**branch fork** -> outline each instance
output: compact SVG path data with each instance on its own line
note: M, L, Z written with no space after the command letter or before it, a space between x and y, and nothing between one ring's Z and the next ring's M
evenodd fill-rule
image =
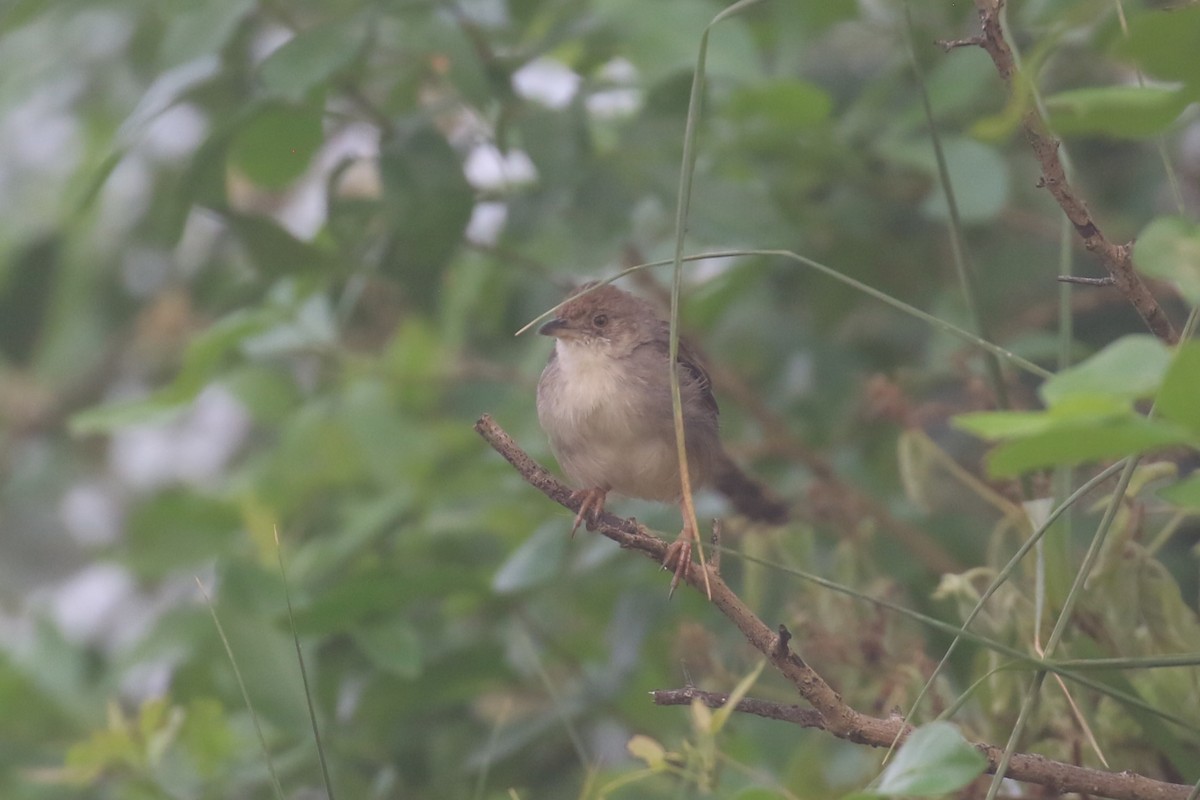
M1021 125L1029 144L1040 164L1042 173L1036 185L1048 190L1073 225L1086 249L1097 257L1115 286L1127 299L1153 334L1168 344L1176 344L1179 334L1138 273L1133 262L1131 244L1112 244L1096 223L1084 202L1068 181L1066 170L1059 153L1061 142L1052 135L1036 104L1030 103L1021 118ZM1000 16L1006 0L976 0L982 30L978 37L941 43L944 49L977 44L991 57L999 75L1011 93L1019 72L1014 54L1005 37Z
M840 739L885 749L904 739L912 728L902 717L877 718L860 712L847 705L829 683L790 648L791 633L783 625L773 632L741 599L715 570L689 569L683 580L705 596L704 574L708 575L711 605L739 629L752 647L762 653L779 674L790 681L811 709L783 705L747 698L738 703L738 710L827 731ZM1128 772L1116 773L1068 764L1032 754L1015 753L1005 774L1011 779L1046 786L1063 793L1071 792L1121 800L1186 800L1193 787L1166 783ZM474 429L534 487L561 505L578 513L577 501L572 499L572 491L536 462L487 414L478 420ZM598 533L661 564L668 544L635 522L604 511L594 522ZM679 690L663 690L653 693L657 705L678 705L698 699L714 708L728 702L728 696L709 693L689 686ZM987 743L974 744L988 761L988 772L994 771L1005 750Z

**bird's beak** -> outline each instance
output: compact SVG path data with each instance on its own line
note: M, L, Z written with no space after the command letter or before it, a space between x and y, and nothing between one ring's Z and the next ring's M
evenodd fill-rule
M556 337L561 337L568 328L568 324L566 320L556 317L542 325L538 330L538 334Z

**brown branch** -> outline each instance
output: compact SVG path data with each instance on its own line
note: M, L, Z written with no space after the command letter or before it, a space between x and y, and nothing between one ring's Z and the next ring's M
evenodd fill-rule
M942 48L946 53L958 48L972 46L981 46L983 42L980 36L959 39L937 40L935 43Z
M805 728L823 728L823 720L819 712L796 705L784 704L749 698L739 701L736 707L737 711L786 722ZM699 700L710 708L717 709L722 707L728 702L729 694L703 691L693 686L687 686L681 689L665 690L656 690L651 693L654 703L661 706L690 705L693 700Z
M1040 164L1042 173L1038 185L1049 190L1080 236L1086 249L1095 254L1112 279L1115 286L1133 306L1148 327L1157 337L1170 344L1177 342L1178 335L1171 322L1133 266L1131 244L1114 244L1106 238L1092 217L1081 197L1068 181L1065 168L1059 154L1060 142L1053 137L1034 103L1030 103L1020 120L1026 137ZM978 43L990 56L1000 76L1011 92L1018 91L1012 84L1019 78L1014 55L1005 38L1000 19L1005 0L975 0L981 21L982 33Z
M790 634L783 628L776 633L754 614L713 569L707 569L707 584L711 591L711 603L737 627L753 647L767 657L774 669L793 684L801 696L815 709L815 726L847 741L886 748L912 730L901 718L881 719L864 714L846 705L829 684L789 647ZM1048 786L1061 793L1073 792L1123 800L1185 800L1192 787L1165 783L1127 772L1115 773L1081 767L1030 754L1014 754L1006 774L1011 779ZM475 426L476 431L521 474L526 481L560 505L578 512L578 504L570 490L525 453L489 415L482 416ZM626 549L634 550L661 564L667 552L667 543L637 523L605 512L598 518L597 531ZM696 564L686 573L686 582L705 595L705 572ZM1004 749L983 743L975 745L988 760L990 771L999 763Z
M1028 774L1017 780L1049 786L1059 793L1095 794L1104 797L1163 798L1186 797L1191 787L1157 782L1129 772L1116 774L1053 761L1040 756L1015 753L1007 776L1016 779L1013 766L1019 762ZM746 697L737 704L736 711L788 723L804 728L824 729L823 719L817 712L795 705L778 703ZM664 706L687 705L698 699L709 708L720 709L728 702L729 694L702 691L691 685L680 689L652 691L651 695L656 705ZM991 774L1002 749L977 742L974 746L990 761L987 773ZM1132 784L1121 794L1106 794L1112 789L1109 778L1116 778ZM1029 777L1034 774L1047 776L1045 781ZM883 747L889 743L866 742L872 746ZM1099 787L1088 790L1084 786Z

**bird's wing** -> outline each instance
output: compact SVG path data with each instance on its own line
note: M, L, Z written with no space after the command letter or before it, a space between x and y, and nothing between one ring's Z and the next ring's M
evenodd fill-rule
M719 414L719 407L712 390L712 382L702 360L694 350L681 337L676 360L696 381L701 391L704 403L715 415Z

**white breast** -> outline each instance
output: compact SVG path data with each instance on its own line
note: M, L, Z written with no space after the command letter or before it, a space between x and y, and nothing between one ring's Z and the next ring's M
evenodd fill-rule
M607 352L599 347L574 344L561 340L556 340L556 356L559 369L564 379L558 386L559 401L564 410L573 415L588 415L611 405L625 387L615 361Z
M559 464L575 484L581 488L602 487L630 496L671 501L679 495L679 475L673 435L661 420L652 419L647 407L636 399L646 394L629 385L627 373L617 367L617 361L601 348L557 340L555 361L547 367L539 387L539 420L547 433Z

